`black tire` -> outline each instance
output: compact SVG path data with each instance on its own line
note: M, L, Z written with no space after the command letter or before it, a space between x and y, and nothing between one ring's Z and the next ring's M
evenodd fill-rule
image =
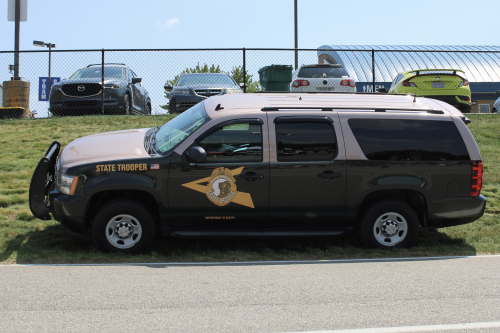
M493 113L497 113L499 112L495 109L497 108L493 108L491 112Z
M130 96L128 93L125 95L124 102L124 114L126 115L130 115L131 113L131 105Z
M172 114L177 114L177 110L171 103L169 106L169 113Z
M144 205L133 199L116 199L106 204L100 209L96 215L92 225L93 236L96 244L102 251L121 253L134 253L143 252L149 250L155 234L155 226L153 218L150 212Z
M149 104L147 104L145 110L145 114L147 115L151 115L151 105Z
M365 246L389 250L395 248L409 247L416 241L419 231L419 222L418 217L413 208L406 203L395 199L385 199L370 204L364 211L359 229L360 237Z

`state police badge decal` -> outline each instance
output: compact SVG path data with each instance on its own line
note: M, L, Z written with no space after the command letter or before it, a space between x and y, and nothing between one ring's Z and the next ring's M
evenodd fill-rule
M230 170L222 167L221 167L214 170L209 178L210 179L207 185L206 195L210 201L219 206L224 206L228 204L233 200L237 193L236 181L232 174Z

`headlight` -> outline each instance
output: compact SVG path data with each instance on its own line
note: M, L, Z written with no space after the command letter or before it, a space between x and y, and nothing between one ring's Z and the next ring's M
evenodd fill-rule
M176 90L172 90L171 94L181 94L186 95L190 94L190 91L189 90L179 89L174 89Z
M105 84L104 87L110 89L118 89L122 87L122 86L117 84L111 83L113 84Z
M56 182L56 189L60 192L69 195L73 195L76 188L76 185L78 180L78 176L70 176L59 172L57 173Z

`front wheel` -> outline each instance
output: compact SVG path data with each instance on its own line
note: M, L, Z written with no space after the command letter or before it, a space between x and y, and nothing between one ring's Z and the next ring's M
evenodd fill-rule
M367 207L362 219L360 227L360 236L364 244L369 247L373 247L383 249L387 249L407 247L413 244L416 240L419 230L418 218L413 208L404 202L396 200L386 200L376 202Z
M130 97L127 93L124 98L124 114L126 115L130 115L131 113L131 104Z
M135 200L127 199L118 199L108 203L101 208L95 217L92 228L94 239L98 247L103 251L123 253L134 253L146 251L149 249L154 237L155 231L155 227L152 215L145 206Z

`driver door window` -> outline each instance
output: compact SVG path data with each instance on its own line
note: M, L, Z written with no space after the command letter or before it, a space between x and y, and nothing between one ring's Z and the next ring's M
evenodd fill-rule
M200 141L197 145L204 149L206 153L208 163L255 162L260 162L263 160L262 149L262 125L251 122L242 122L221 127Z

